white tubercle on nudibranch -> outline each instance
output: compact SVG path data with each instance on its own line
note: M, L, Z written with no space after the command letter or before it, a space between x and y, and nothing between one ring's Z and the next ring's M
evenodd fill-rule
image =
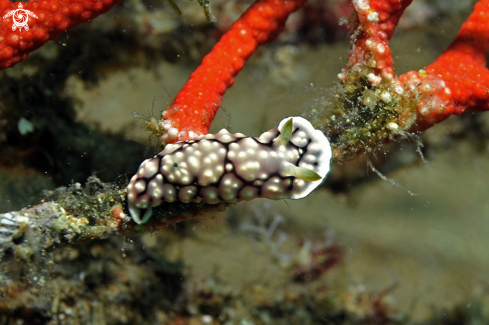
M241 134L231 134L224 128L216 134L208 134L195 139L167 145L164 150L153 158L145 160L140 166L138 171L132 178L128 186L128 206L133 219L138 224L145 223L150 219L153 207L164 201L169 202L179 201L184 203L195 202L204 202L208 203L229 202L258 198L281 199L303 199L322 183L330 169L332 153L329 141L321 131L314 129L310 122L301 117L288 117L281 121L277 129L272 129L264 133L259 137L252 137Z

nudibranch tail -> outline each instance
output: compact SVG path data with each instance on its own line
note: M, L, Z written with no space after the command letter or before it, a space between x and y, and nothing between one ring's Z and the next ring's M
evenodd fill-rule
M313 128L309 121L300 117L290 117L281 121L277 129L270 130L257 137L246 136L240 133L232 134L224 129L215 134L204 135L192 140L167 145L164 150L154 157L143 162L138 171L132 178L128 187L128 206L134 221L139 224L145 223L150 219L153 207L163 202L204 202L208 203L229 202L258 198L281 199L297 199L304 198L323 182L330 169L332 153L329 141L322 132Z
M129 201L128 206L128 208L133 220L138 224L143 224L150 220L150 219L152 215L152 207L146 208L147 209L138 208L134 203Z

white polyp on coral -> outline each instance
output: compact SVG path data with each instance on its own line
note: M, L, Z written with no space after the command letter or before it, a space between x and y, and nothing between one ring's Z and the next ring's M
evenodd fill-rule
M353 0L352 2L354 6L361 10L366 10L370 9L369 1L365 0Z
M200 136L195 139L167 145L164 150L153 158L145 160L132 178L128 187L128 204L133 220L138 224L147 222L151 216L152 207L164 202L204 202L208 203L229 202L258 198L281 199L297 199L304 198L323 182L330 169L332 153L329 141L322 132L313 128L309 121L300 117L288 117L281 121L277 129L273 129L262 134L259 138L246 136L240 133L232 134L223 129L217 133Z
M376 86L380 85L381 81L382 81L382 77L379 76L373 73L369 73L367 76L367 78L372 86Z

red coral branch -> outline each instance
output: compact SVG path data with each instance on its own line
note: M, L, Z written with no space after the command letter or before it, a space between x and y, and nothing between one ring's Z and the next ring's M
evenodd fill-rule
M64 31L82 23L92 20L102 13L106 12L123 0L48 0L32 0L28 2L12 2L8 0L0 0L0 70L12 66L25 59L30 52L38 48L49 40L57 38ZM14 19L19 23L27 18L27 28L14 25ZM37 18L27 14L26 9L37 17ZM22 4L22 8L19 8L19 4Z
M212 121L219 107L224 93L234 83L234 78L258 46L275 38L282 30L288 16L304 4L307 0L258 0L237 20L203 60L198 68L192 74L175 99L170 108L164 112L163 119L159 122L158 134L163 144L192 138L202 134L207 134Z
M338 115L312 122L337 140L333 144L336 158L342 159L379 146L405 131L421 131L453 114L459 114L466 110L487 110L489 103L489 74L485 66L485 55L489 49L489 0L483 0L479 2L449 49L424 71L407 73L399 78L395 76L389 42L401 16L413 0L352 0L356 13L356 27L352 37L353 45L347 64L339 76L343 83L340 98L348 97L344 103L339 103L336 108ZM223 94L232 84L236 75L257 46L275 37L282 29L288 15L302 5L306 0L285 1L271 0L257 0L253 6L232 26L192 75L162 119L155 128L163 144L188 139L208 132L211 123L220 105ZM365 87L364 79L368 81L370 87Z
M343 73L339 76L341 80L345 81L346 76L345 72L355 67L356 64L367 64L373 71L367 76L372 85L379 85L382 79L392 80L394 76L393 62L388 41L392 36L395 28L402 14L413 0L374 0L370 1L364 0L353 0L353 4L357 14L359 27L352 36L353 46L346 66L343 70Z
M445 52L423 71L419 72L413 71L406 73L399 78L404 87L412 92L421 91L421 96L417 108L417 121L416 130L423 130L447 118L453 114L460 114L467 110L480 111L489 110L489 71L486 67L486 55L489 51L489 0L482 0L476 4L472 13L462 26L454 41Z
M410 4L412 0L352 0L357 16L356 27L352 35L353 45L347 65L339 75L342 85L337 90L340 100L334 103L334 114L315 124L321 128L333 139L334 157L341 160L348 159L365 151L372 152L381 147L383 143L394 140L397 136L409 132L421 131L445 119L452 114L460 114L467 110L485 111L489 109L489 73L485 66L486 62L485 56L489 49L489 0L480 0L452 44L436 61L424 70L409 72L397 78L394 73L393 62L388 42L405 8Z
M396 78L388 42L403 12L413 0L352 0L357 16L357 27L352 36L353 46L346 66L340 75L344 85L343 95L359 97L349 103L359 103L378 110L378 114L358 114L358 107L340 106L340 114L345 118L337 120L334 115L322 125L318 125L331 134L336 134L339 142L335 144L346 156L369 149L379 143L391 140L398 132L423 130L453 114L460 114L467 110L483 111L489 109L489 72L486 68L486 54L489 50L489 0L480 0L452 44L436 61L424 70L410 72ZM159 123L150 123L163 144L188 139L208 132L211 123L219 107L224 93L234 83L234 78L258 46L275 38L282 29L288 16L304 4L307 0L257 0L232 26L206 57L184 86ZM5 0L0 0L0 69L11 66L25 58L29 52L39 47L48 40L58 37L61 32L91 19L108 10L122 0L32 0L24 4L25 9L38 16L29 20L29 30L14 26L11 13L18 9L18 4ZM366 120L369 115L376 116L376 120ZM365 87L364 79L370 83L370 87Z

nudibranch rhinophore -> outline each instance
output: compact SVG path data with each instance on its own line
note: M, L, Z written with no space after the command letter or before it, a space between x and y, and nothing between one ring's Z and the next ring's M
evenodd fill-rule
M329 141L321 131L314 129L310 122L301 117L288 117L281 121L277 129L272 129L264 133L259 138L244 135L240 133L232 134L224 129L215 134L206 134L195 139L167 145L164 150L154 157L146 160L141 164L138 171L132 178L128 186L128 202L129 210L134 221L139 224L145 223L150 219L153 207L164 201L169 202L179 201L184 203L195 202L215 203L249 200L256 198L281 199L303 199L322 183L330 169L332 153Z

